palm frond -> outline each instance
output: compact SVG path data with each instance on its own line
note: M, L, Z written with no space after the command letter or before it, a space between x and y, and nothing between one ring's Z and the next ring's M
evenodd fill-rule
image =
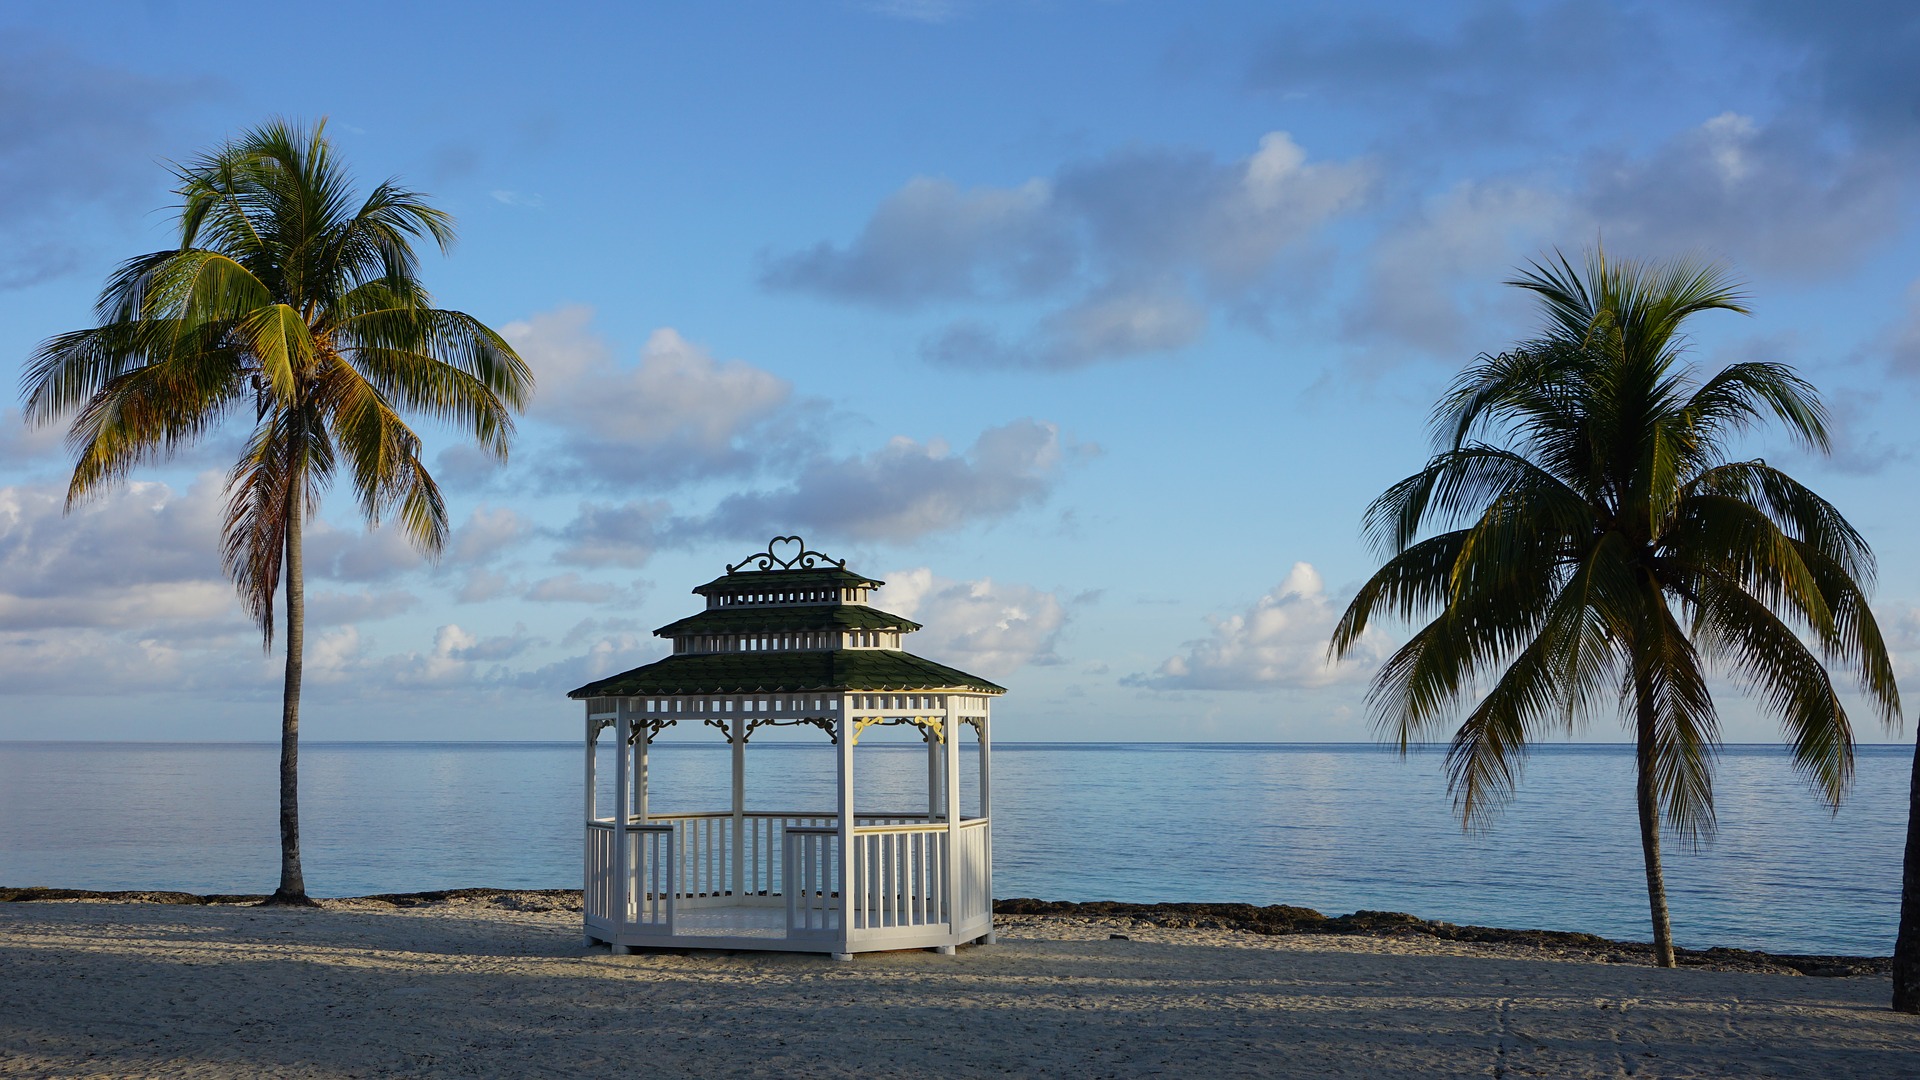
M1758 599L1748 594L1735 577L1707 571L1687 579L1693 597L1693 639L1705 657L1725 660L1758 690L1760 703L1783 724L1792 745L1795 764L1825 801L1837 808L1853 774L1853 735L1846 711L1823 665L1805 646L1797 635Z

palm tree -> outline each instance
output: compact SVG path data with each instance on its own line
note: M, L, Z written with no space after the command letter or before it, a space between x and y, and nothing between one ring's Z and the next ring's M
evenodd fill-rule
M1837 807L1854 771L1852 726L1822 659L1856 677L1884 722L1899 721L1898 692L1883 640L1865 599L1874 564L1868 545L1832 505L1763 460L1729 460L1729 441L1771 418L1811 449L1828 450L1824 409L1815 390L1785 365L1737 363L1705 377L1684 359L1683 321L1713 309L1745 313L1740 296L1721 268L1683 260L1656 265L1614 260L1595 249L1581 274L1563 256L1531 265L1509 284L1535 292L1547 318L1543 336L1470 365L1434 410L1436 452L1422 471L1393 485L1367 509L1363 527L1387 561L1356 595L1334 631L1329 652L1344 657L1379 611L1408 620L1432 616L1378 671L1368 695L1377 723L1402 749L1439 733L1467 699L1479 698L1454 730L1447 759L1451 790L1465 825L1480 823L1510 795L1531 741L1577 731L1594 711L1616 705L1635 740L1637 805L1657 964L1675 963L1660 856L1661 821L1684 841L1698 842L1715 826L1710 772L1718 742L1718 716L1705 679L1710 668L1737 678L1782 722L1797 767L1820 797Z
M392 513L417 547L437 554L449 533L445 504L421 457L421 440L399 415L409 409L464 430L484 449L505 460L513 427L510 411L524 407L533 386L527 366L499 335L468 314L435 308L421 281L413 241L425 236L447 251L454 237L452 218L391 179L359 202L319 123L309 130L275 120L176 170L181 198L179 247L134 257L112 274L97 304L98 325L43 341L24 376L29 423L51 423L72 414L69 442L78 450L67 508L112 486L136 467L193 443L235 412L251 413L254 427L228 479L223 534L223 563L271 648L276 590L285 576L286 649L280 772L281 877L270 902L308 904L300 858L297 801L297 748L304 636L302 529L336 472L345 471L371 527Z

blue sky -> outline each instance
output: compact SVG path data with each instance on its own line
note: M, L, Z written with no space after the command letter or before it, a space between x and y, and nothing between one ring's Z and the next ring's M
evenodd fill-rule
M37 341L88 323L93 297L116 260L171 243L167 160L185 159L270 116L319 119L365 184L397 173L459 217L461 245L425 269L439 300L503 328L534 366L541 388L505 469L487 469L444 433L428 432L458 528L443 560L422 563L394 533L366 534L338 492L311 537L308 738L573 738L579 721L566 689L661 654L651 630L698 607L686 590L781 532L892 582L877 602L927 624L913 649L1008 684L998 735L1010 739L1366 740L1365 682L1393 627L1339 669L1323 663L1331 619L1377 562L1357 533L1365 503L1425 459L1427 408L1463 363L1524 336L1534 323L1523 297L1498 283L1526 259L1603 239L1618 256L1711 255L1746 280L1755 315L1701 318L1693 354L1704 365L1757 357L1793 363L1824 390L1837 418L1836 455L1815 461L1777 439L1752 444L1840 504L1881 556L1876 608L1909 676L1920 654L1914 403L1920 375L1920 259L1913 222L1920 166L1920 16L1907 4L1167 4L896 1L704 5L328 5L327 14L159 2L100 10L18 2L0 15L0 368L12 384ZM12 409L0 421L0 738L268 739L275 733L278 675L220 575L213 536L232 431L71 516L59 511L65 462L57 431L26 431ZM1726 736L1754 742L1776 734L1726 687ZM1584 737L1618 738L1610 716Z

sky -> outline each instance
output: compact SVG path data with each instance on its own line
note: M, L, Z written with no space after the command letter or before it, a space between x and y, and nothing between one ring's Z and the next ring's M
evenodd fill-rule
M785 533L888 582L874 602L924 624L909 649L1002 682L998 740L1369 741L1368 678L1408 628L1383 625L1339 666L1324 651L1334 618L1380 560L1358 529L1367 502L1425 462L1431 404L1473 357L1525 339L1539 324L1523 294L1501 283L1529 260L1601 244L1618 258L1715 258L1745 283L1752 316L1710 313L1689 326L1692 362L1786 361L1819 386L1835 414L1835 452L1822 459L1764 432L1740 450L1783 466L1839 505L1880 556L1874 606L1908 681L1920 667L1920 435L1911 421L1920 384L1920 10L1907 3L1135 3L903 0L641 5L329 4L326 9L161 2L101 6L19 1L0 8L0 374L11 388L39 341L91 324L95 296L118 261L177 242L169 168L271 117L320 121L363 187L396 175L458 217L460 244L422 271L438 302L499 328L531 365L539 385L505 466L491 465L449 431L422 426L456 528L440 559L423 559L394 530L366 531L349 492L333 490L309 532L306 739L575 739L582 719L568 689L665 654L651 630L700 608L689 589ZM67 514L62 431L23 425L15 392L0 406L0 739L268 740L277 736L281 653L264 650L217 561L219 500L241 431L230 428ZM1718 684L1728 741L1772 741L1778 729L1726 682ZM1577 737L1621 739L1618 718L1599 715ZM1856 709L1863 742L1894 737Z

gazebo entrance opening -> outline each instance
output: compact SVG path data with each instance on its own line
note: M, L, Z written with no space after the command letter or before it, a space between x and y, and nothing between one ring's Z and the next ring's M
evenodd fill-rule
M1003 687L900 650L900 639L919 625L867 605L867 597L881 582L856 574L791 537L783 537L695 591L707 598L706 610L655 631L675 644L671 657L579 688L568 696L586 701L585 935L622 951L637 947L776 949L827 952L846 959L858 951L926 947L944 950L992 936L990 701ZM731 796L724 808L690 813L651 814L648 802L649 748L663 731L712 727L731 749ZM756 731L786 726L815 728L835 749L834 801L829 807L768 807L752 799L745 758ZM854 762L862 735L877 726L907 728L926 744L926 803L871 813L856 812ZM961 731L970 728L977 741L978 817L964 817L961 796ZM611 806L599 796L599 743L610 730L613 764Z

